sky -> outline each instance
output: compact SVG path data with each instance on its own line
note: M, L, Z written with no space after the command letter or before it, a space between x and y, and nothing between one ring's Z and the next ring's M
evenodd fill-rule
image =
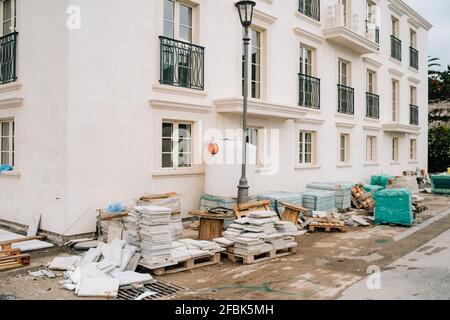
M432 57L437 57L441 59L442 70L448 65L450 65L450 0L402 0L406 3L433 25L429 35L429 55Z

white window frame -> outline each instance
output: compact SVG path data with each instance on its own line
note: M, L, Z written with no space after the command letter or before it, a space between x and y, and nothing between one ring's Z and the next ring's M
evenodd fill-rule
M177 0L164 0L164 2L169 1L174 3L174 11L173 16L174 20L172 21L165 19L165 12L163 12L163 35L166 36L164 33L164 21L170 21L173 25L173 39L174 39L190 43L194 43L195 37L194 29L195 25L195 7L191 5L184 2L181 2ZM180 17L180 7L184 6L191 9L191 26L182 25ZM190 39L181 39L180 32L181 26L187 27L191 29ZM163 9L163 11L165 7L165 3Z
M416 106L417 106L417 87L413 86L412 84L410 87L410 104Z
M377 150L378 139L377 136L372 136L368 135L367 137L366 135L366 162L369 163L376 163L378 159Z
M400 30L400 20L394 16L391 16L391 34L398 39L400 38L400 34L399 36Z
M342 165L346 165L350 164L350 134L348 133L340 133L339 136L339 145L338 143L339 149L339 163ZM341 139L344 138L344 140Z
M4 30L4 24L6 23L4 20L4 10L5 2L8 1L8 0L0 0L1 1L0 10L0 17L1 21L0 26L1 31L0 35L3 36L13 33L16 31L17 23L17 1L15 0L9 0L11 2L11 13L10 18L11 26L9 31L5 33Z
M298 166L308 167L309 166L315 166L317 163L317 132L310 130L299 130L297 137L297 146L298 146L297 150L296 161ZM307 142L306 136L310 134L311 142ZM306 152L306 146L310 144L310 152ZM306 161L306 155L310 155L310 162Z
M400 120L400 91L400 83L401 82L396 79L392 79L391 83L392 103L391 107L392 109L392 121L397 124Z
M264 81L263 83L264 75L264 61L265 39L265 30L252 26L249 29L249 36L250 40L248 62L248 79L249 97L251 98L260 100L263 99L264 93L263 94L264 86ZM254 65L259 67L259 81L253 81L253 62L252 55L253 49L259 50L259 64ZM258 33L260 39L259 47L253 45L254 33ZM258 84L259 86L259 95L253 95L253 91L252 87L253 83ZM242 68L243 70L244 60L244 47L242 46ZM242 72L242 91L243 89L244 79L244 75Z
M367 92L372 94L376 94L378 93L377 82L377 72L370 69L367 69L367 89L366 87Z
M339 84L347 87L351 87L351 64L350 62L343 59L339 58L338 63L338 82ZM345 72L342 70L344 70L343 66L345 65Z
M411 28L410 29L410 47L411 47L415 49L417 49L417 31Z
M410 156L409 155L410 161L417 161L417 139L410 139L410 146L409 150Z
M264 127L256 126L249 126L249 128L248 143L254 145L256 148L256 164L257 168L264 168L268 165L266 165L265 156L265 145L266 147L265 140L267 137L264 132L265 128ZM250 136L250 131L253 131L252 130L256 132L256 144L253 144L250 140L251 134Z
M16 159L15 158L16 153L15 150L15 122L13 119L3 120L0 119L0 165L9 165L13 167L15 166ZM2 128L4 123L8 123L9 125L8 133L4 137ZM9 159L8 163L2 163L2 156L4 153L8 154ZM8 150L3 150L3 139L7 139L8 143Z
M393 137L391 141L391 159L394 163L398 163L399 161L399 138L397 137Z
M299 67L299 73L305 75L310 76L314 76L315 72L315 68L314 66L315 60L314 53L314 49L310 47L303 44L300 44L300 48Z
M193 137L194 123L189 121L171 120L167 119L163 119L161 123L161 139L160 160L160 166L162 170L189 170L194 168L194 139ZM190 154L190 166L180 166L179 161L179 144L180 140L179 135L179 129L180 125L190 125L190 137L183 139L190 141L190 152L183 152L186 154ZM165 137L162 128L164 123L169 123L173 125L172 137ZM168 138L172 138L172 152L163 152L163 141ZM162 157L163 159L163 154L172 154L172 167L164 167Z

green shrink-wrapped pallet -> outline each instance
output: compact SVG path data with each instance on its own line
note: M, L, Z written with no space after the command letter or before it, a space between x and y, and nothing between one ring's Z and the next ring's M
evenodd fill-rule
M381 186L375 185L364 185L364 188L366 192L370 192L371 193L373 197L375 197L377 193L385 189Z
M437 194L450 195L450 175L447 173L444 173L440 174L431 176L432 186L432 192L433 194Z
M383 187L383 189L385 189L389 183L389 180L394 178L396 177L384 175L379 175L381 176L372 176L371 179L370 185L374 185Z
M383 224L391 224L405 226L409 227L413 224L414 220L412 208L412 193L407 189L390 189L381 191L376 194L375 221L376 225Z

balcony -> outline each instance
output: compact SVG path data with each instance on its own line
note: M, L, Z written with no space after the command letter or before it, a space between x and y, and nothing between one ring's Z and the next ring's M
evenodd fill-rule
M164 85L168 85L199 90L204 90L204 48L193 44L160 36L160 83Z
M391 36L391 57L396 60L398 61L402 61L402 43L399 39L392 35Z
M410 105L410 125L418 126L419 124L419 107L414 105Z
M16 81L17 80L16 67L17 59L16 61L17 45L17 39L19 33L15 32L8 35L4 36L0 38L0 84L4 84Z
M372 119L378 119L380 118L379 109L379 95L367 92L366 95L366 117Z
M299 106L314 109L320 109L320 79L303 74L299 74Z
M315 20L320 21L320 0L299 0L299 12Z
M354 115L354 88L353 88L338 84L338 112L341 113L350 115Z
M420 69L419 68L419 51L412 47L410 47L410 67L416 70Z
M379 46L376 42L375 27L372 36L372 32L367 32L367 25L363 26L365 20L360 20L358 14L354 14L350 17L344 17L343 10L343 6L339 4L332 6L328 6L326 23L324 31L324 37L328 40L351 49L359 54L364 54L375 53L379 51Z

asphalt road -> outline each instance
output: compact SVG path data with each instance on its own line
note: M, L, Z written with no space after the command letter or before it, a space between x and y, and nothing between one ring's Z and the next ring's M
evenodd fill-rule
M340 299L353 300L443 300L450 300L450 230L448 230L416 250L399 259L383 269L381 273L375 273L351 286L344 291Z

